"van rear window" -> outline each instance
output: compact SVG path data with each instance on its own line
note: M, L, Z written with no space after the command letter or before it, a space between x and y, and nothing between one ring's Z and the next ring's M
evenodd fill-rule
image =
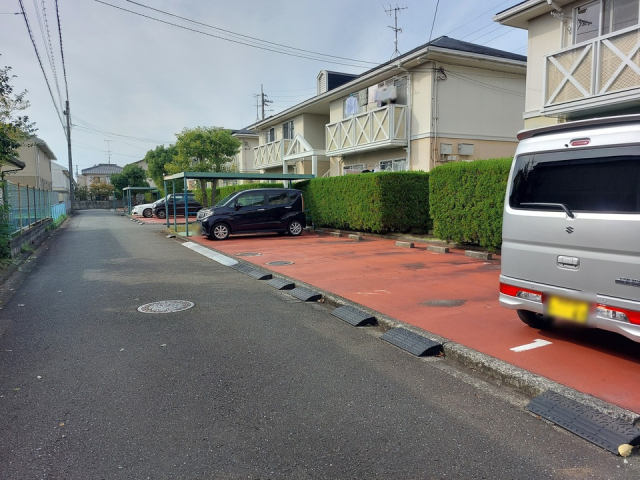
M509 198L511 208L532 209L547 209L558 210L557 205L562 205L573 211L604 213L640 213L640 147L590 149L523 155L516 158L512 188ZM553 204L546 207L539 204Z

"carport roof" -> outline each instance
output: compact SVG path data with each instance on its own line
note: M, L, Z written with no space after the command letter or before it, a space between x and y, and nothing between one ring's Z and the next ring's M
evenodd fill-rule
M176 174L164 177L164 180L172 180L185 178L188 179L199 179L216 180L220 179L233 180L301 180L316 178L313 174L285 174L263 173L259 174L255 173L243 173L221 172L181 172Z

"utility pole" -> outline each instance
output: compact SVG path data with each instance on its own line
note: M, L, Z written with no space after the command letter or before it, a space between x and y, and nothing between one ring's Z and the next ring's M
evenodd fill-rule
M73 176L72 150L71 145L71 131L70 108L69 102L70 101L66 100L65 105L65 109L64 114L66 117L66 132L68 151L68 158L70 182L69 191L71 207L71 213L75 212L74 211L75 201L75 192Z
M110 141L112 140L104 140L108 145L107 149L108 157L108 162L110 165L110 159L111 155L110 148Z
M265 106L273 102L273 101L268 99L268 97L263 91L263 86L261 83L261 98L262 116L262 120L264 120L265 116Z
M398 33L402 33L402 28L398 28L397 23L397 16L399 11L409 8L407 7L399 7L397 4L395 8L391 8L391 6L389 3L389 9L384 9L387 14L391 17L391 12L394 12L394 26L388 26L393 30L395 34L395 50L390 59L396 58L395 57L400 55L400 52L398 48Z

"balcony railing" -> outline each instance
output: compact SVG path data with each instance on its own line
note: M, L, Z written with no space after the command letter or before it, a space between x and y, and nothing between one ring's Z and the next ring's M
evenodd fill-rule
M407 119L407 107L403 105L391 105L350 117L343 120L326 126L326 156L360 152L394 146L407 146L408 142Z
M636 26L597 38L590 42L577 45L545 56L544 91L544 111L560 110L567 107L570 101L570 106L595 103L599 101L606 101L605 96L637 98L640 94L640 28Z
M283 158L291 140L278 140L254 148L255 159L254 160L254 169L261 169L270 168L283 165Z

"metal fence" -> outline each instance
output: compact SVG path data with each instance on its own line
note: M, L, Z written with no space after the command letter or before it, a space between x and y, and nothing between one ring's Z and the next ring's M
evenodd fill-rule
M8 209L8 225L10 234L16 233L47 218L51 218L55 221L67 212L65 203L58 203L58 193L5 181L4 188L1 188L2 196L0 200Z

